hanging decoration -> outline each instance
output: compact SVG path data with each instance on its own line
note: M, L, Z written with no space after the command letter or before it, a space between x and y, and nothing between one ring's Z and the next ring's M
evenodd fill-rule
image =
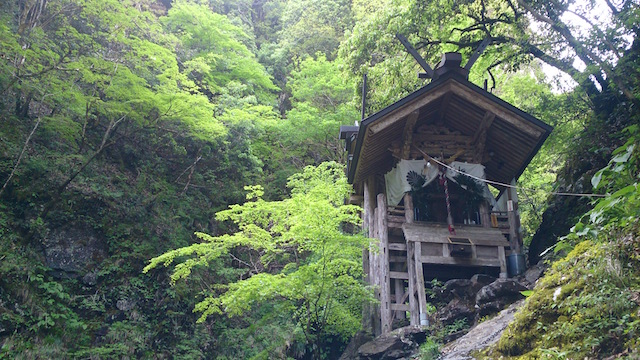
M448 186L448 181L446 175L446 170L444 167L440 167L440 183L444 188L445 200L447 212L447 220L449 233L452 235L455 235L455 229L453 225L453 218L451 214L451 208L449 191Z

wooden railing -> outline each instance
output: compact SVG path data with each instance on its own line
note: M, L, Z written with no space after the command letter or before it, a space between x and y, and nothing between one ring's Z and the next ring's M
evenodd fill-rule
M485 227L490 227L500 229L505 234L509 234L511 229L509 217L509 212L505 211L491 211L489 217L491 221L481 224ZM394 228L400 228L407 220L406 211L404 206L387 206L387 212L388 226Z

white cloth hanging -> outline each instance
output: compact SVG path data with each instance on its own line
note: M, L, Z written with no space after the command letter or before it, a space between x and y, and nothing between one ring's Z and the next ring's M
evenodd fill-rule
M407 175L410 171L414 171L419 174L425 177L424 187L437 178L439 171L438 166L435 166L423 160L401 160L389 173L385 174L386 193L388 201L388 205L398 205L401 201L405 192L411 191L411 186L407 180ZM482 179L486 179L485 173L483 165L463 162L452 162L449 166L462 172ZM475 180L483 189L483 195L493 207L496 201L485 182ZM446 174L447 178L455 182L455 177L460 174L454 170L447 169Z

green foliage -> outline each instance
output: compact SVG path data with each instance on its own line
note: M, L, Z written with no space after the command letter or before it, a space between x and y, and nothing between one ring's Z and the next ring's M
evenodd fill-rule
M435 360L439 358L440 354L440 345L436 342L429 336L424 343L420 345L419 351L421 360Z
M212 99L225 93L229 84L240 83L246 86L239 95L243 97L250 96L262 102L272 102L270 91L276 89L263 67L256 61L254 56L242 41L248 37L239 27L233 25L226 16L211 12L205 5L199 5L195 2L185 0L174 3L163 21L165 27L179 39L178 58L184 65L184 72L203 94L207 94Z
M551 352L570 358L596 357L601 358L622 352L626 349L637 349L636 339L640 330L640 320L638 316L639 305L637 301L640 286L638 274L638 246L637 237L633 235L626 238L617 240L612 245L585 241L579 244L563 259L554 263L551 270L538 284L534 292L528 298L523 308L516 315L514 322L508 327L490 356L512 356L524 359L537 358Z
M639 164L640 154L638 147L640 133L638 125L633 125L624 129L624 134L629 137L626 143L613 151L612 157L607 166L601 169L594 174L591 180L594 189L606 192L605 196L593 201L593 208L581 217L579 222L571 229L571 233L562 239L556 248L557 252L571 246L583 238L606 241L610 240L609 236L614 236L637 224L640 205L640 194L638 190Z
M638 89L637 60L626 44L638 19L636 8L623 1L612 21L580 38L594 54L618 61L616 74L592 61L584 72L572 74L578 82L591 72L604 85L601 103L581 93L555 95L544 84L535 64L516 74L507 72L527 62L532 43L557 60L572 52L552 52L567 45L556 30L544 24L540 35L530 30L522 3L554 16L567 9L540 2L520 2L512 8L503 1L316 1L179 0L164 8L163 1L63 0L53 2L21 1L0 2L0 180L7 185L0 194L0 358L273 358L334 356L358 325L362 299L371 296L362 286L359 254L360 238L342 232L357 220L354 208L342 206L346 187L337 170L314 170L292 178L286 189L287 177L310 164L345 160L336 132L340 124L352 124L360 117L358 89L362 73L369 73L370 85L368 114L424 84L414 76L419 67L394 38L396 31L406 34L430 63L435 64L443 50L462 50L464 58L489 33L494 41L472 70L471 80L479 84L491 69L498 95L555 126L554 133L522 177L521 186L551 190L553 178L575 145L606 157L618 134L604 135L629 124L626 113L605 114L606 124L594 127L589 114ZM575 230L599 229L599 241L632 225L636 211L636 140L617 151L611 164L596 176L598 190L610 194ZM42 246L54 231L81 228L93 233L105 251L76 273L53 271L43 265ZM189 276L171 286L164 270L141 276L144 261L176 247L174 277ZM520 196L526 234L534 232L545 201L544 192ZM211 309L244 316L211 315L199 325L195 321ZM124 298L136 302L132 311L120 311L115 304ZM550 344L547 353L568 354L566 349ZM96 285L83 284L84 274L95 274ZM245 194L245 184L266 184ZM317 177L337 179L338 189ZM221 212L217 219L215 213L233 203L243 204ZM487 19L486 26L474 27L476 19ZM203 313L191 313L197 305ZM598 75L601 66L607 78Z
M282 17L283 28L282 39L283 46L289 50L293 58L303 59L307 56L312 56L319 52L330 58L334 58L336 50L346 29L352 27L351 1L345 0L288 0L286 4Z
M362 280L363 274L359 258L366 239L359 235L351 235L344 232L342 227L348 224L356 225L360 221L356 207L343 204L350 191L341 167L335 163L324 163L317 167L306 167L303 172L290 177L288 185L291 190L291 197L280 201L267 202L260 197L263 190L259 187L249 188L248 202L217 213L216 218L222 221L231 220L239 230L231 235L213 236L202 233L197 234L203 242L168 252L151 260L143 271L147 272L158 266L168 266L175 261L179 261L171 276L172 282L189 277L194 269L208 265L211 261L227 254L242 251L251 256L236 258L248 271L245 276L221 288L196 305L194 310L203 314L198 321L205 321L208 316L222 313L235 316L248 312L258 304L271 301L287 303L292 316L303 333L306 342L320 346L331 336L336 336L344 342L359 329L362 302L369 300L370 295ZM315 347L317 352L328 351L320 347Z

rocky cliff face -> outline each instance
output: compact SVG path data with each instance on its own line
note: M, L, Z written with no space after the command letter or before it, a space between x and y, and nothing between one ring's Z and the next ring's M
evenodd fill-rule
M67 227L53 230L49 234L43 241L45 264L53 270L53 274L61 278L69 278L83 277L88 274L91 274L95 268L106 256L106 248L104 240L100 238L99 234L87 227L81 226ZM86 281L91 282L91 277L89 276Z

